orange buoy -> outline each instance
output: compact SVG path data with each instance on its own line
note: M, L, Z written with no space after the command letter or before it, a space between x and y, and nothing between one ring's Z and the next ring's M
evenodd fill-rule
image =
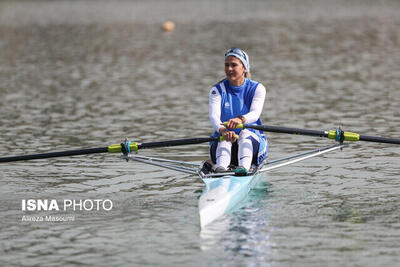
M170 20L166 21L165 21L162 26L163 30L167 32L171 32L174 31L174 30L176 26L174 22Z

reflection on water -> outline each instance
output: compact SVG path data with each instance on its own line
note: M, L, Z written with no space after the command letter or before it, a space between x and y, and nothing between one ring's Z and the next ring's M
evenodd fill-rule
M263 185L263 187L260 186L256 189L251 191L248 198L243 206L238 208L230 214L214 222L201 230L200 234L201 240L201 249L205 252L216 255L223 255L238 264L244 264L248 263L245 259L251 257L252 263L256 265L265 263L267 258L270 258L274 252L275 242L271 239L271 235L275 228L270 226L269 219L271 210L264 207L268 204L268 197L269 189L267 185Z
M371 135L399 137L400 59L399 4L395 1L221 1L175 1L4 1L0 3L0 130L1 156L103 146L121 142L125 137L141 142L207 136L212 132L208 120L208 89L223 76L223 54L229 46L240 46L248 52L252 66L252 76L266 85L268 91L262 119L267 124L326 130L341 126L346 130ZM376 144L353 144L342 151L266 174L267 190L254 191L243 207L200 232L197 203L203 185L199 178L121 160L117 156L104 154L4 164L0 165L0 237L1 265L49 265L55 262L72 265L196 265L200 262L213 263L237 262L243 265L315 265L379 265L397 263L399 187L399 150L395 146ZM53 224L21 223L20 199L28 198L111 198L117 203L112 213L78 213L74 223ZM325 145L330 141L298 136L270 134L270 159ZM140 154L200 162L208 156L207 144L197 146L144 150ZM177 27L173 33L163 33L160 26L167 19L175 20Z

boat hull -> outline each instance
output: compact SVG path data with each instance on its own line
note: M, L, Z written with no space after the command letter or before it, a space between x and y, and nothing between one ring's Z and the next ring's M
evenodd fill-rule
M245 199L252 188L256 185L262 174L254 174L256 175L244 176L225 176L218 178L203 178L206 187L199 199L199 211L201 228L203 227L220 217L229 212Z

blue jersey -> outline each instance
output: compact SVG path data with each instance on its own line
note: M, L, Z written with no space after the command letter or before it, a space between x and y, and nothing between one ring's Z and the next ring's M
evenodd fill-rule
M246 78L243 85L237 87L230 84L228 78L219 83L215 85L218 91L221 96L221 121L225 122L240 115L244 115L250 112L250 109L256 89L259 83L250 79ZM259 117L256 122L252 123L254 125L261 125L261 121ZM241 129L236 129L235 132L238 133ZM257 133L261 133L259 131L255 130L253 131Z

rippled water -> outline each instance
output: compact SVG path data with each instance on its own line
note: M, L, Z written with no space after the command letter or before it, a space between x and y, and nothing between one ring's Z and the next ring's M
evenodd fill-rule
M207 136L212 132L208 120L208 91L211 85L223 77L223 54L229 46L240 46L250 54L253 78L263 82L268 90L262 118L265 124L326 130L341 126L347 130L369 135L400 137L400 32L399 3L395 1L173 1L10 1L0 2L0 156L105 146L121 142L125 137L142 142ZM218 265L222 263L255 266L380 266L397 264L399 256L400 228L399 198L400 148L393 145L357 143L341 151L265 174L264 186L252 191L244 206L200 232L197 204L203 185L198 177L120 160L118 156L103 154L0 164L0 265L116 265ZM64 214L76 217L73 222L21 222L22 215L37 213L21 211L21 199L111 199L114 204L112 211L70 212ZM299 136L271 134L270 159L329 144L331 141ZM205 144L197 146L144 150L140 154L200 162L209 155ZM178 23L176 30L169 34L162 32L160 24L168 18ZM57 214L49 211L39 215Z

